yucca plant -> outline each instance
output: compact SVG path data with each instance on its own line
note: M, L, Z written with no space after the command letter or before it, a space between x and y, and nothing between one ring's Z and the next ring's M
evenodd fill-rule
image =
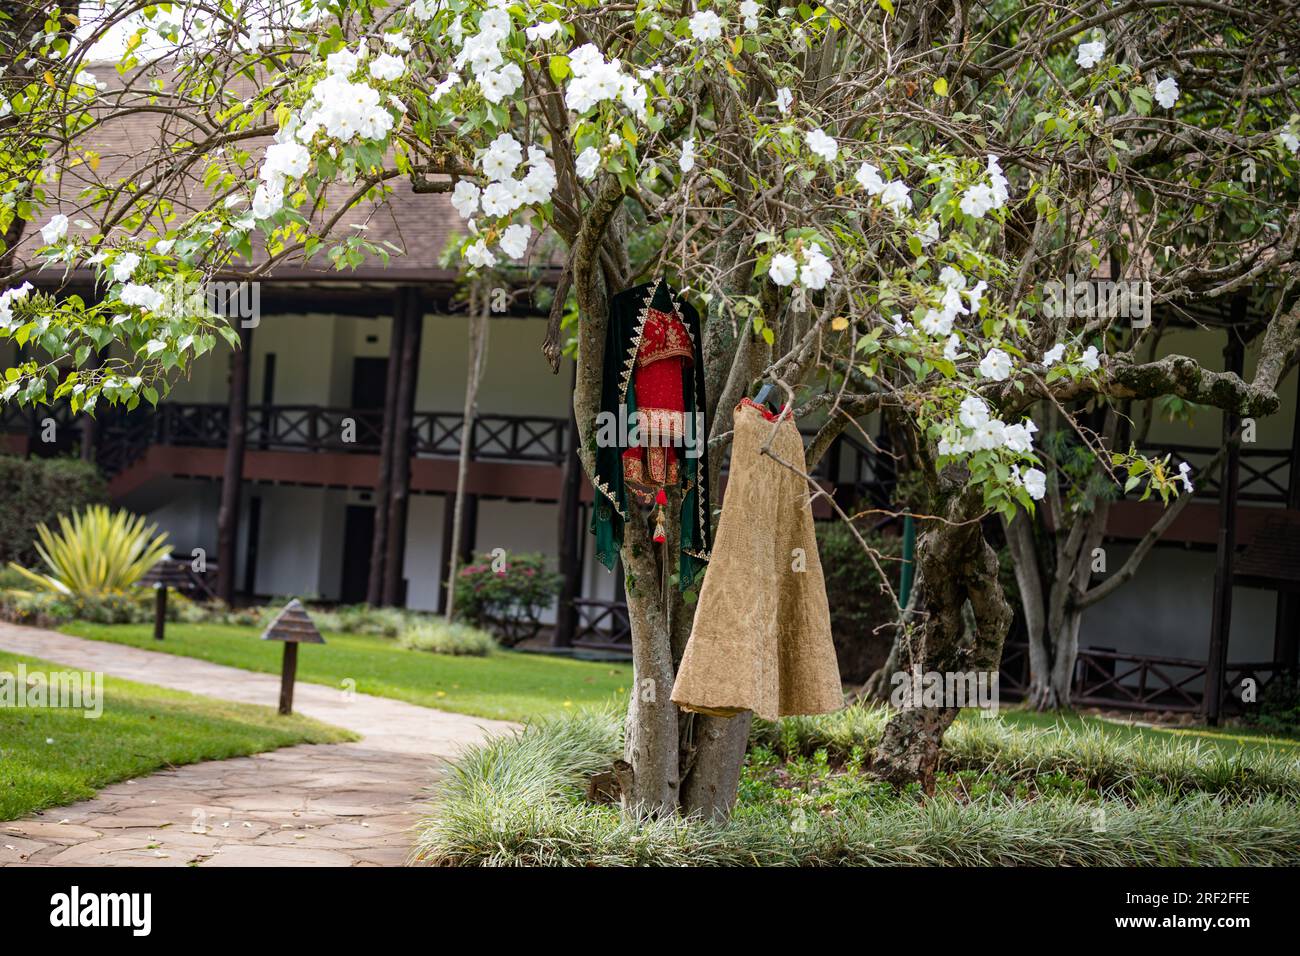
M169 553L166 533L158 534L156 525L146 523L145 518L125 511L111 512L107 506L93 505L80 512L59 516L60 532L54 533L44 524L38 524L36 550L48 569L48 574L30 570L11 562L10 567L44 589L67 595L96 595L122 590L134 584L155 564Z

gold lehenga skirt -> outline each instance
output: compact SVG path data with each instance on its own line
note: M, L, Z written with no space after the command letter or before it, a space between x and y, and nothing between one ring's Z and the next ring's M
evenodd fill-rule
M835 711L843 707L843 696L830 628L829 611L806 480L760 450L777 428L771 451L784 461L802 468L803 445L797 428L788 415L775 424L757 406L743 401L736 409L730 473L721 518L699 597L692 630L671 696L682 709L727 717L749 710L764 718Z

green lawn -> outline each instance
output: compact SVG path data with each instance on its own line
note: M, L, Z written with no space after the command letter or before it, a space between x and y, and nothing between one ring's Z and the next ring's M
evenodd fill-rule
M1300 758L1300 740L1290 737L1281 737L1249 728L1170 727L1132 726L1112 720L1092 716L1043 714L1018 709L1002 709L999 716L1013 727L1038 728L1050 728L1062 725L1070 729L1099 728L1120 739L1137 739L1154 742L1176 740L1213 746L1225 752L1270 750L1294 754ZM962 719L973 721L983 719L974 711L962 714Z
M598 704L626 694L632 681L630 664L592 662L540 655L500 651L485 657L457 657L403 649L391 638L325 633L326 645L304 645L299 652L298 679L338 687L351 678L356 691L475 716L514 720L556 713L587 704ZM279 673L282 644L261 641L257 628L218 625L170 623L163 642L153 641L149 625L101 625L76 622L61 628L66 633L211 661L248 670Z
M0 820L15 819L33 811L89 798L104 785L172 766L250 754L300 743L325 743L356 739L355 735L301 716L281 717L271 708L220 701L192 694L106 677L103 686L103 710L99 718L87 718L82 710L0 706ZM68 670L62 665L0 652L0 672L15 675L21 662L29 674Z

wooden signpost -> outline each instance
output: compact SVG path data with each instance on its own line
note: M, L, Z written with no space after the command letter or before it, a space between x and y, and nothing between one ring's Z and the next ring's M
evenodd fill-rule
M288 715L292 713L293 695L297 664L297 648L299 643L312 643L321 644L325 642L305 609L298 599L293 599L280 611L263 633L262 640L284 641L279 708L279 714Z

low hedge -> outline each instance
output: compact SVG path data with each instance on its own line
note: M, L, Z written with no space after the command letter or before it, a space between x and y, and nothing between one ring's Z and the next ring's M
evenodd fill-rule
M108 503L107 483L94 465L71 458L25 458L0 453L0 567L13 561L25 567L34 567L40 559L34 548L38 523L57 528L58 515L82 510L86 505Z

